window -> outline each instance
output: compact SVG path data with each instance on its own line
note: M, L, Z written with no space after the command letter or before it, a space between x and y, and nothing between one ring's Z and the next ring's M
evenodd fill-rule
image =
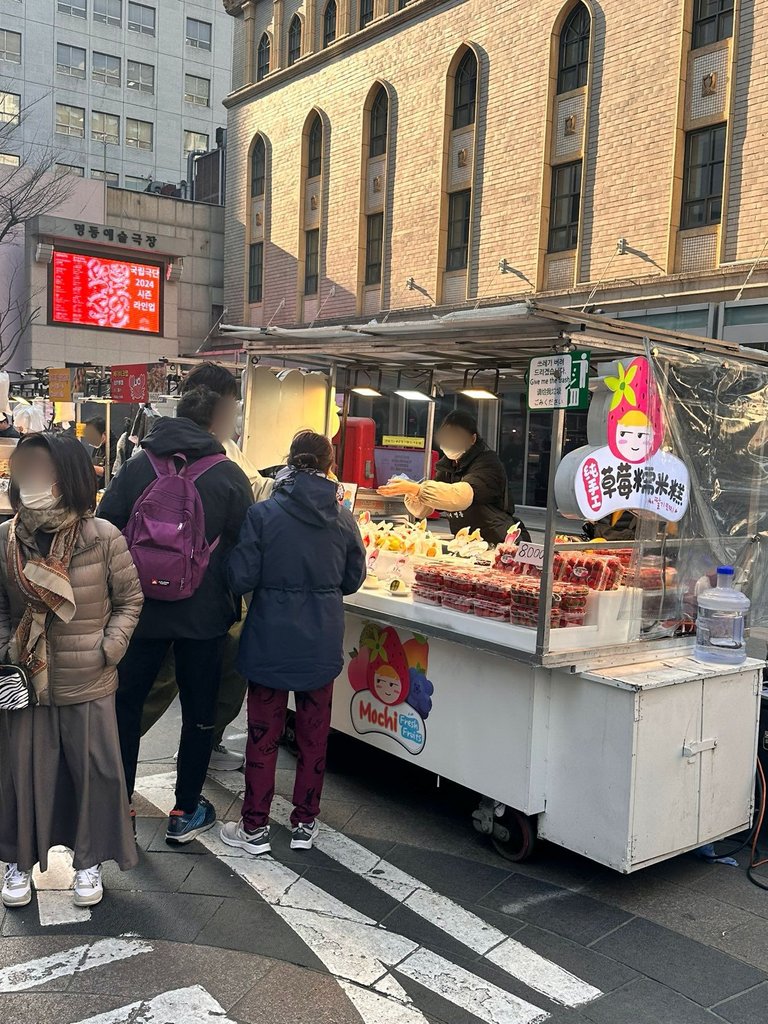
M467 50L456 69L454 84L454 97L453 126L454 130L465 127L475 122L476 95L477 89L477 60L472 50Z
M212 29L212 24L189 17L186 22L186 42L190 47L211 51Z
M105 171L102 169L92 169L90 177L95 180L103 180L107 182L108 187L119 187L119 175L117 172Z
M129 190L138 191L145 191L148 184L148 179L143 177L126 175L124 181L124 187Z
M305 272L304 295L317 295L319 282L319 229L313 229L305 232Z
M446 266L446 271L452 271L466 269L468 262L469 238L471 206L471 190L464 190L459 192L452 193L449 197L448 230L448 244Z
M325 8L323 28L323 44L326 48L335 41L337 32L337 5L336 0L329 0Z
M58 0L58 12L83 19L87 17L87 0Z
M18 125L20 121L20 115L21 95L9 92L0 91L0 124L13 124ZM57 132L59 131L58 126L58 116L57 119Z
M320 176L322 169L322 148L323 138L322 123L319 115L316 115L312 122L309 133L308 144L308 164L307 177L310 179Z
M186 156L193 152L207 152L209 145L209 136L204 133L188 130L184 132L184 155Z
M103 112L92 111L91 116L91 139L97 142L118 145L120 140L120 121L119 116Z
M254 144L251 160L251 197L255 198L263 196L265 192L266 160L266 152L264 140L261 136L258 136Z
M249 293L249 303L254 304L261 303L263 295L263 242L249 245L248 291Z
M16 32L4 29L0 29L0 60L17 64L21 64L21 34Z
M0 165L19 167L20 165L20 156L12 154L0 153Z
M382 274L383 221L383 213L377 213L367 216L366 260L365 277L366 286L381 284Z
M83 108L56 103L56 133L73 137L84 138L85 134L84 128L85 112Z
M373 21L374 15L374 0L360 0L360 29L364 28Z
M79 177L84 177L84 167L80 166L61 163L55 165L64 173L73 175Z
M121 83L121 58L93 51L92 56L92 79L104 85L119 87Z
M398 4L397 9L400 10L404 9L407 6L408 0L398 0Z
M57 43L57 63L56 67L57 73L80 79L85 79L86 75L86 51L81 48L65 44Z
M126 133L125 140L126 146L143 150L151 151L153 148L153 123L133 118L126 118Z
M567 251L576 248L578 238L582 165L580 160L572 163L558 166L552 169L552 183L548 251L553 252Z
M109 25L120 26L122 22L122 0L93 0L93 17L94 21L101 22Z
M693 22L693 33L692 48L696 49L730 37L733 33L734 0L695 0Z
M128 30L151 36L155 36L156 32L156 13L154 8L139 3L129 2L128 7Z
M371 109L370 120L370 135L369 156L374 157L384 154L387 149L388 125L388 98L386 90L382 87L376 95Z
M722 124L687 134L683 188L682 228L693 228L720 223L722 210L723 174L725 157L726 125Z
M210 80L190 74L185 74L185 101L197 105L205 107L210 106Z
M589 13L584 4L579 2L566 20L561 31L559 43L558 74L557 94L570 91L585 86L587 82L591 23Z
M264 33L259 42L257 53L257 82L262 80L269 74L270 68L270 40L268 35Z
M155 88L155 69L153 65L131 60L129 59L127 69L127 87L133 90L149 94L154 94Z
M301 56L301 38L302 30L301 21L298 15L294 15L289 26L288 39L288 66L292 66Z

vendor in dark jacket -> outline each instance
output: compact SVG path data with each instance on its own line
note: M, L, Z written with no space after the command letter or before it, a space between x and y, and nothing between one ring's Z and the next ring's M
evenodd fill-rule
M201 584L191 597L177 601L146 600L139 624L120 667L116 709L129 798L134 792L143 707L170 646L174 649L176 678L182 707L182 730L177 762L176 805L170 816L165 839L172 843L186 843L215 824L215 809L201 794L212 750L224 645L227 632L240 615L242 601L234 596L227 579L227 563L253 498L249 479L235 463L223 457L196 480L205 518L205 535L210 546L217 541ZM181 454L192 464L201 457L224 454L224 448L211 432L223 401L237 402L202 386L186 393L178 403L176 418L160 417L142 443L142 450L127 461L107 489L96 514L124 530L137 501L156 476L144 448L160 458Z
M13 425L11 414L7 412L5 413L0 413L0 439L18 439L20 435Z
M508 506L506 471L499 457L481 438L475 417L456 409L445 417L437 433L437 441L444 455L436 464L435 479L417 483L405 480L393 480L378 489L383 496L404 496L407 510L419 519L440 510L448 517L453 535L466 526L472 531L479 530L483 539L492 545L504 542L509 527L516 521L513 506ZM523 528L523 539L528 538L527 531Z
M274 791L278 744L283 731L289 690L296 693L296 737L299 750L291 819L293 849L310 849L317 832L317 818L324 778L333 685L343 666L344 611L342 597L358 591L365 577L365 551L353 515L339 504L337 486L328 476L335 458L330 440L309 430L295 436L286 468L278 474L271 499L251 507L229 565L229 580L236 594L254 593L241 637L239 668L249 682L245 779L246 791L240 823L226 823L220 835L224 843L256 855L270 851L269 814Z

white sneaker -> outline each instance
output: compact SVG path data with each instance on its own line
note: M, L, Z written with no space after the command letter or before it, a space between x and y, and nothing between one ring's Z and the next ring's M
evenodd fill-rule
M238 771L243 767L245 759L243 754L232 751L222 744L217 744L213 749L209 764L210 770L227 771Z
M242 820L238 823L232 822L224 824L220 834L221 841L226 845L242 849L253 855L259 855L271 852L270 831L269 825L262 827L251 833L245 831Z
M102 880L102 868L100 864L76 872L74 884L74 905L78 907L91 907L101 902L104 894Z
M315 839L319 831L319 826L317 821L300 824L292 829L290 845L291 849L311 849Z
M32 873L19 870L17 863L7 864L2 891L2 902L6 907L13 908L26 906L32 901L32 887L31 883Z

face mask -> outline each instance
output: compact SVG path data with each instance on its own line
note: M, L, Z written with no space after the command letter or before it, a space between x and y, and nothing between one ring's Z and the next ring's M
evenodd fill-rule
M443 452L445 456L449 459L454 461L458 461L465 453L465 449L454 449L442 448Z
M53 495L53 483L43 490L35 490L20 488L20 499L23 506L28 509L38 511L43 511L50 510L57 506L61 498Z

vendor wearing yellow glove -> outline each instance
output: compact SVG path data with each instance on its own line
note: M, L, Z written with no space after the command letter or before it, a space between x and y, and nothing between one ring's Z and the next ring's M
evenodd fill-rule
M420 483L404 480L392 480L377 490L386 497L403 496L407 510L419 519L438 511L443 512L449 520L452 533L456 535L465 526L472 531L478 529L484 540L491 544L503 543L510 526L515 522L514 507L508 504L506 471L497 454L488 447L479 434L477 421L468 413L456 409L444 419L436 435L438 444L443 454L436 467L435 479ZM522 528L523 539L529 539L527 531Z

